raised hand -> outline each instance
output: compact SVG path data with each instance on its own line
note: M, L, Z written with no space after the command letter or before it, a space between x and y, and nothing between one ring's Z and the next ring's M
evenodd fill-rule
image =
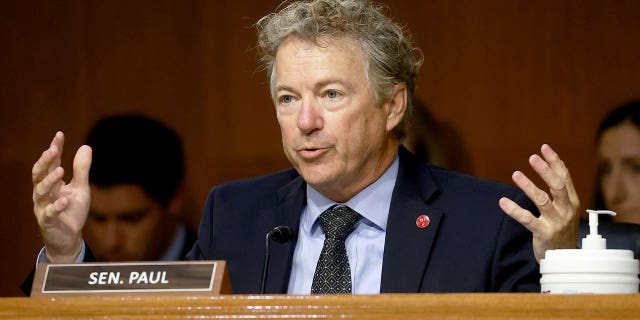
M535 257L539 261L543 258L546 251L552 249L571 248L575 249L577 245L579 216L578 212L580 203L568 170L556 152L549 146L545 144L541 146L541 152L544 159L537 155L530 156L529 162L533 169L537 172L547 185L549 193L538 188L526 175L519 171L515 171L512 176L513 181L530 198L540 211L540 216L536 217L529 211L522 208L512 200L504 197L499 200L499 204L503 211L530 230L533 235L533 246Z
M90 191L88 179L92 156L92 149L88 146L83 146L78 149L73 162L73 177L68 184L63 181L64 169L60 166L64 142L64 136L62 132L57 132L51 144L34 165L32 172L34 212L45 244L47 259L53 263L74 263L79 254L82 246L82 229L87 218L90 202Z

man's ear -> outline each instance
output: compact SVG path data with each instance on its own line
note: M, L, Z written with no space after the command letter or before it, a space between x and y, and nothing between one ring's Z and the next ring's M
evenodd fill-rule
M407 88L405 83L399 83L394 86L393 92L386 104L387 117L386 128L388 132L392 131L402 120L406 110L408 93L407 92Z

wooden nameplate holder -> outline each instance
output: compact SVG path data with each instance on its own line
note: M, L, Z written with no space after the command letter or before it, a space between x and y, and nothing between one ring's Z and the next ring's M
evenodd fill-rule
M226 294L231 294L231 287L226 268L226 261L178 261L174 262L139 262L105 263L53 264L42 263L37 265L30 297L88 295L132 295L192 294L196 293L213 295Z

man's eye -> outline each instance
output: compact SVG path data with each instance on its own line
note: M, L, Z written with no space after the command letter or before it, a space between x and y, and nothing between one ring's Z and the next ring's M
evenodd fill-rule
M607 175L611 173L611 164L607 162L601 162L600 164L599 162L597 169L600 176L602 176Z
M131 224L135 224L141 221L144 217L144 215L129 215L131 216L127 216L121 217L120 221Z
M327 97L331 99L337 98L339 95L339 93L338 92L334 90L331 90L327 92Z
M106 216L94 213L95 212L89 212L88 218L96 222L100 222L98 223L105 222L106 220Z
M625 165L629 168L630 172L637 175L638 174L640 173L640 158L634 157L630 157L624 161Z
M293 102L293 97L289 95L285 95L280 98L281 103L285 103L287 104Z

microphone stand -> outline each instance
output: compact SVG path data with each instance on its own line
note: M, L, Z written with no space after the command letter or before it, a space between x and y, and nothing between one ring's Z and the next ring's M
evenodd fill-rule
M289 242L293 237L293 232L290 227L286 226L278 226L266 234L265 241L265 253L260 293L263 294L265 293L266 282L266 278L268 270L270 254L270 240L272 239L277 242L283 244Z

